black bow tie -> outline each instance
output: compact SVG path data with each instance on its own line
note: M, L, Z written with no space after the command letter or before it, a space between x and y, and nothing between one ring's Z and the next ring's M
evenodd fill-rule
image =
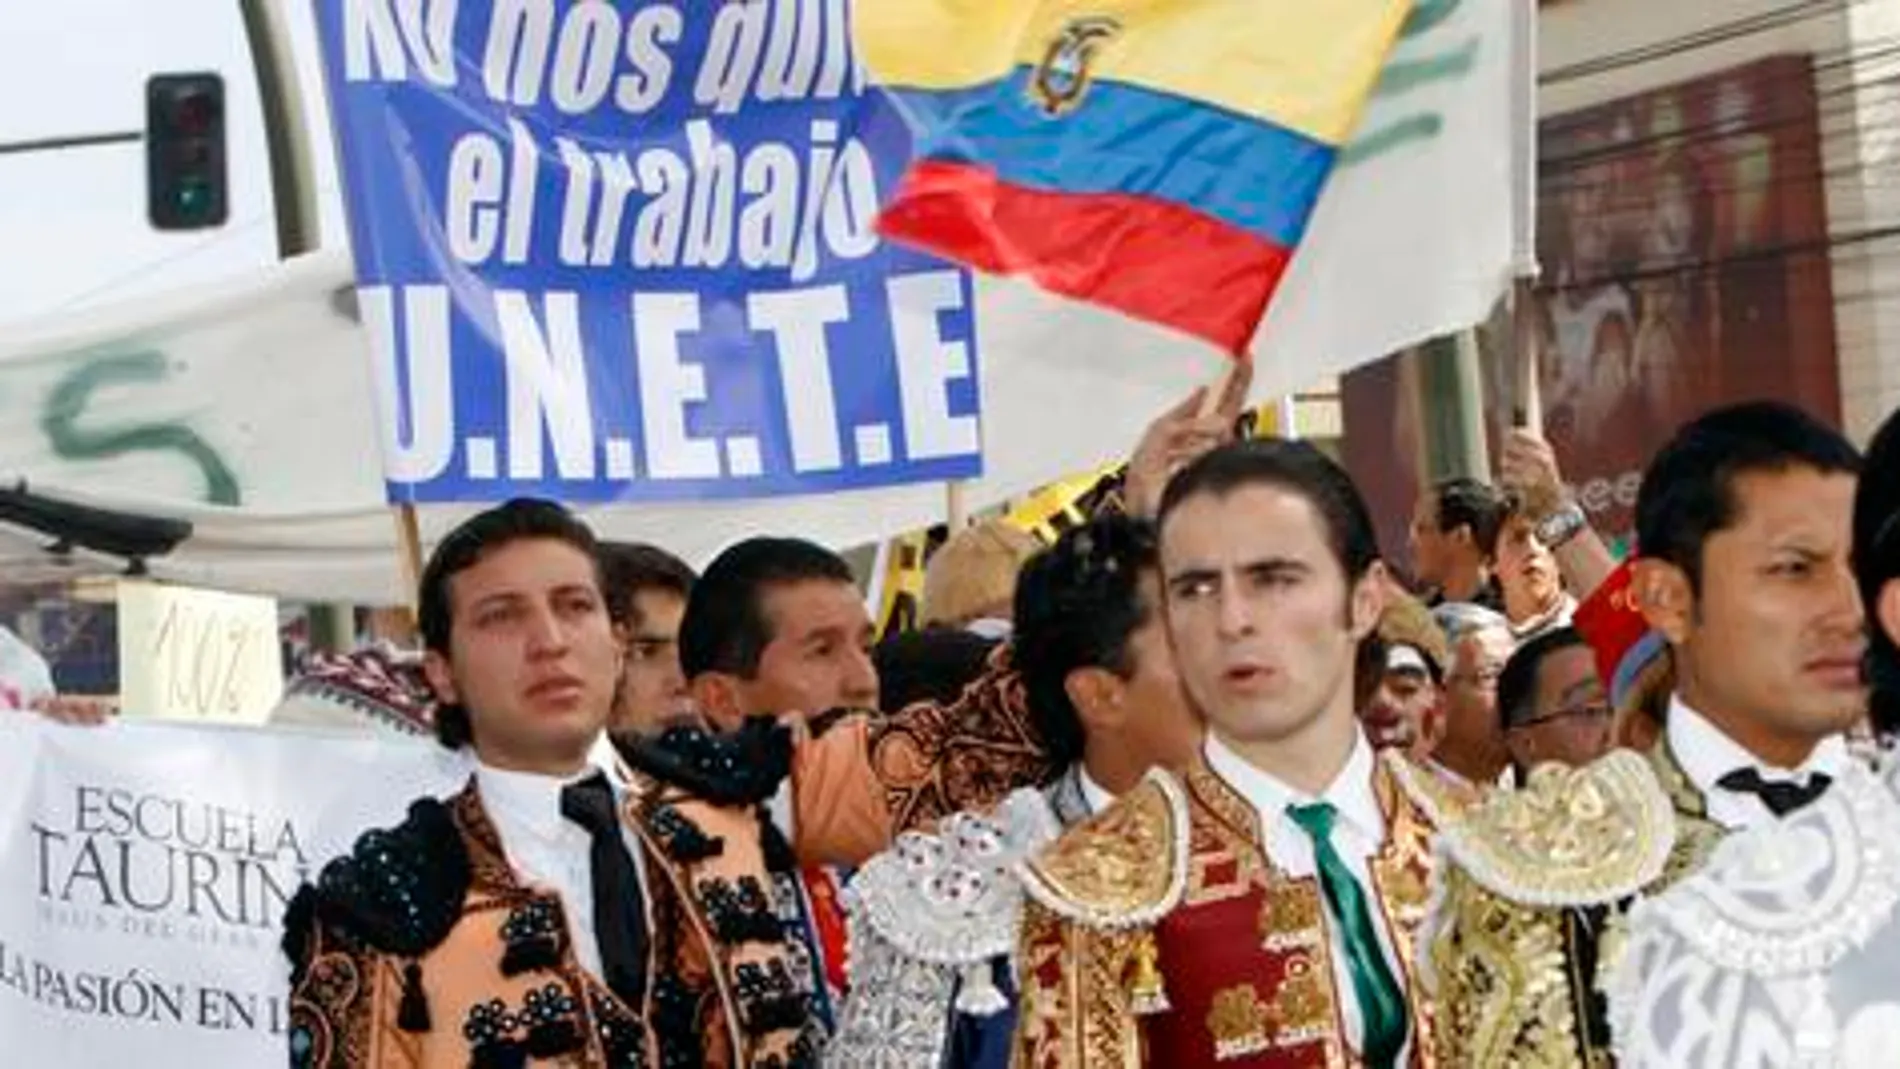
M1717 781L1717 785L1730 792L1755 794L1768 809L1778 817L1794 812L1810 804L1822 796L1832 783L1831 777L1824 773L1813 773L1806 784L1788 780L1766 780L1753 766L1730 771Z

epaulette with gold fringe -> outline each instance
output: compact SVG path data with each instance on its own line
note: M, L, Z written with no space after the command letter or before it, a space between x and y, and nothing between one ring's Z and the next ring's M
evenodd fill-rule
M1548 764L1533 771L1522 789L1497 793L1450 822L1442 831L1442 848L1449 859L1489 892L1519 904L1556 908L1611 904L1635 894L1661 876L1677 836L1677 819L1671 801L1643 755L1620 749L1580 769Z

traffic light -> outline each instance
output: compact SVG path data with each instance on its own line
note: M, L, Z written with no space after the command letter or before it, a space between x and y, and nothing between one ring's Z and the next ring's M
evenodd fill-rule
M225 104L223 79L217 73L157 74L146 81L146 132L148 219L158 230L194 230L223 226L228 216Z

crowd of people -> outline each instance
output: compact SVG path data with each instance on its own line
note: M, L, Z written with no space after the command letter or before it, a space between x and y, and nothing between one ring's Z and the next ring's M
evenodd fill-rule
M1569 497L1547 444L1523 430L1506 443L1497 486L1455 478L1426 491L1411 520L1412 577L1385 564L1366 504L1345 471L1310 443L1235 439L1231 421L1186 405L1159 418L1137 448L1122 492L1046 546L998 522L958 531L931 559L919 632L880 642L848 565L833 552L797 538L757 537L730 547L698 574L659 547L602 542L557 503L515 500L475 516L436 546L418 590L419 655L380 649L318 659L290 686L277 722L430 735L468 760L461 792L416 800L403 824L369 831L297 896L286 919L293 1065L330 1067L455 1066L1680 1066L1881 1064L1900 1019L1900 804L1881 742L1900 717L1900 417L1876 436L1868 455L1798 409L1765 402L1718 409L1682 427L1649 463L1636 508L1636 552L1620 564Z

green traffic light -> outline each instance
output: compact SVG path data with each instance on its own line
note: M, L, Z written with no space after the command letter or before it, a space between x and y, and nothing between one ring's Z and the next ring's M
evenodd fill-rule
M158 230L195 230L225 225L228 213L223 81L214 71L153 75L146 84L146 178L148 220Z
M207 182L195 180L185 180L180 183L174 195L174 202L181 216L195 218L203 216L212 206L212 192Z

